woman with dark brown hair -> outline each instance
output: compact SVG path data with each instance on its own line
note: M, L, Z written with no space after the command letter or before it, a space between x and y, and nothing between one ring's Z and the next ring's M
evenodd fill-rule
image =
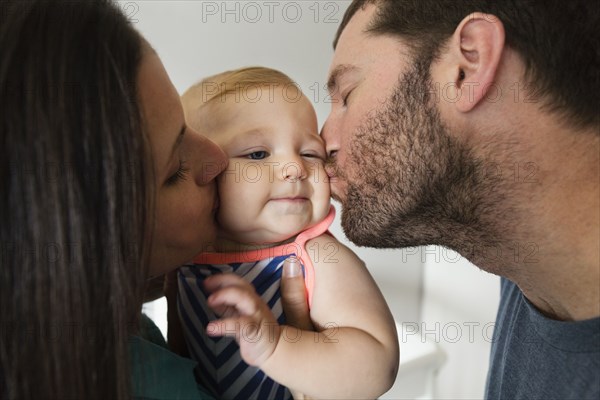
M196 254L213 239L217 201L214 179L227 164L220 148L186 126L178 95L155 52L133 28L117 7L108 1L39 1L2 1L0 29L0 222L0 398L21 399L117 399L136 398L206 398L193 377L194 363L169 351L161 336L151 341L154 326L139 316L148 279L166 274Z

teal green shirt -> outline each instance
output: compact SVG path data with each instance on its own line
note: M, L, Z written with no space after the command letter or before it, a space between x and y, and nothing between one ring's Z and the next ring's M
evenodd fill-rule
M147 316L143 315L141 326L141 336L132 336L129 343L132 369L133 398L139 400L212 400L213 398L196 383L194 376L194 369L197 363L189 359L181 357L170 351L160 331L156 326Z

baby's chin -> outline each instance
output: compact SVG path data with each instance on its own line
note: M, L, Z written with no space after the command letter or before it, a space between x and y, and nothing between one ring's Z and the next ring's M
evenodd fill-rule
M258 219L249 224L246 229L238 224L234 227L229 227L225 224L218 225L217 240L217 247L222 248L225 246L230 248L233 243L239 248L244 250L271 247L293 242L297 235L321 222L328 214L330 205L328 204L327 209L313 214L295 215L291 214L286 216L276 214L269 218L263 215Z
M288 242L292 242L296 237L298 235L304 231L316 225L320 222L326 217L327 213L326 213L321 217L312 219L303 223L296 224L288 229L280 229L283 227L279 226L274 227L271 231L267 231L263 238L263 243L270 243L273 245L282 244Z
M278 246L293 242L298 235L306 228L297 229L284 230L279 230L275 231L267 229L246 233L243 235L229 233L225 231L221 231L217 234L217 238L215 242L215 249L221 252L242 251L253 250Z
M273 247L279 245L293 242L296 236L306 229L303 228L298 229L293 229L282 231L264 231L260 234L255 236L254 244L259 246L266 247Z

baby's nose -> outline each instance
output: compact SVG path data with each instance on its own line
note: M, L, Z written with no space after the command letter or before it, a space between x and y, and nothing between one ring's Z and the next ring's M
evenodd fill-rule
M304 165L301 159L291 161L285 164L282 170L282 177L287 181L293 182L307 178L307 169Z

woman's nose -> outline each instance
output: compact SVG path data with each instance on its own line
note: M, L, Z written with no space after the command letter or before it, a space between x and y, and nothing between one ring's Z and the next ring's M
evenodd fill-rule
M209 139L203 136L198 134L198 141L197 145L198 151L195 163L199 166L195 175L196 183L199 185L206 185L215 179L221 172L227 168L228 162L228 158L220 147Z

